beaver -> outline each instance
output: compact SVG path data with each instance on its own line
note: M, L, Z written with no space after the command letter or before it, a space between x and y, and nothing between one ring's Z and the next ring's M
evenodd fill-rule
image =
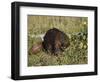
M43 41L39 43L37 43L37 44L32 46L29 51L30 52L32 52L34 54L40 51L41 50L43 50L47 52L52 54L57 55L64 51L70 44L69 37L63 32L56 28L51 28L53 29L49 29L46 33L43 38Z
M70 44L69 37L63 32L56 28L51 28L53 29L48 30L45 35L44 37L44 41L42 43L43 47L46 52L49 52L55 55L57 55L64 51Z

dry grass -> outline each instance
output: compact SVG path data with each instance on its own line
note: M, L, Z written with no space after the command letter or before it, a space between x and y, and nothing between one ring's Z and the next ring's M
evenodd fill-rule
M87 34L88 18L86 17L71 17L55 16L30 16L29 14L28 19L28 49L29 49L35 44L36 44L41 41L41 38L31 37L31 35L35 35L36 36L40 34L45 34L47 31L48 30L54 27L55 27L67 34L69 34L70 42L71 44L61 55L55 56L51 54L47 54L47 53L41 50L41 51L35 54L30 53L32 54L29 55L28 53L28 66L40 66L57 65L63 65L67 64L65 65L74 64L87 64L88 59L87 52L88 52L87 49L88 45L87 44ZM78 34L81 33L81 35Z

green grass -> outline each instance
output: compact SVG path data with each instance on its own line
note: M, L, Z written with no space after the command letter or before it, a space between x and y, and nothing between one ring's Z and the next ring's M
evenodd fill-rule
M88 24L88 18L86 17L67 17L55 16L57 17L53 16L30 16L29 14L28 19L28 49L29 51L31 47L39 42L41 42L42 41L40 37L36 38L37 37L30 37L33 35L45 34L47 31L48 30L54 27L57 28L67 34L69 34L70 41L70 45L64 52L57 56L55 56L52 54L48 53L48 54L42 50L37 53L33 54L34 53L28 53L28 66L40 66L57 65L65 65L82 64L87 64L88 60L88 54L87 56L88 51L87 50L88 47L87 42L88 44L87 40L87 36L88 32L87 28ZM81 33L81 35L78 35L78 33Z

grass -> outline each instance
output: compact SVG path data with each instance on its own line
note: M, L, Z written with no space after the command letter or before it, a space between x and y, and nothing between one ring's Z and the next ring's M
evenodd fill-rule
M70 45L64 52L57 56L55 56L49 53L48 54L42 50L37 53L33 54L34 53L28 53L28 66L40 66L57 65L65 65L82 64L87 64L88 60L88 56L87 51L88 53L87 47L88 49L87 40L87 36L88 32L87 34L88 29L87 31L88 22L88 18L86 17L71 17L55 16L35 16L29 15L28 18L28 49L29 51L31 47L39 42L41 42L42 41L40 37L36 38L37 37L30 37L33 35L37 36L37 35L41 34L45 34L47 31L48 30L54 27L57 28L67 34L68 34L68 35L70 39Z

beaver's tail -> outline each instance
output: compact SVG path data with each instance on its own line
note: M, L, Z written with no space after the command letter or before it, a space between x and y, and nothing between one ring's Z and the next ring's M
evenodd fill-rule
M29 49L29 54L32 55L30 54L35 54L42 50L43 46L42 43L38 43L34 45Z

